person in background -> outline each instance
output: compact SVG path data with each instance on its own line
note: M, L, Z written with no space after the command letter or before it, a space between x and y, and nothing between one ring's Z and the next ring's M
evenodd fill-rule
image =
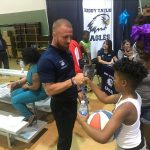
M112 49L112 41L110 40L105 40L102 47L97 53L98 62L101 64L106 65L112 65L116 60L117 62L117 58L114 53Z
M89 39L90 37L90 32L86 30L84 30L82 34L82 39L79 44L80 44L80 45L83 50L84 48L87 53L89 58L88 60L91 59L91 43ZM84 58L87 56L83 55L83 59Z
M77 41L73 40L72 39L69 45L69 49L73 57L75 69L76 74L77 73L81 73L84 65L83 66L82 60L83 62L82 57L82 53L84 53L87 58L89 62L89 65L91 65L91 60L88 56L87 53L84 48L79 45Z
M2 66L2 62L3 64L5 69L9 69L9 64L7 52L6 50L7 46L5 40L3 38L1 32L0 34L0 69Z
M77 85L80 85L84 83L84 75L81 73L76 74L75 71L73 59L71 54L69 50L69 45L72 39L73 33L73 31L71 23L67 20L62 18L57 20L53 23L52 32L53 37L52 42L48 49L47 50L41 57L38 64L38 71L40 75L40 78L42 82L47 95L51 96L51 109L55 119L59 137L57 145L57 149L60 150L70 150L71 145L72 141L72 135L73 129L77 114L77 98L78 96Z
M73 40L72 39L69 45L69 50L71 53L73 58L75 71L76 74L79 73L83 72L84 63L82 63L82 52L83 52L86 53L85 49L82 49L82 51L81 50L82 47L79 45L77 41ZM80 86L77 86L78 92L78 98L80 102L83 98L84 99L85 96L83 95L86 94L82 91ZM91 60L89 60L90 66L91 64ZM89 59L88 57L87 59ZM80 91L82 92L79 92Z
M40 57L40 55L38 51L36 49L32 48L26 48L22 50L22 59L25 65L29 65L29 69L26 77L23 78L10 84L11 92L12 90L11 96L11 100L12 104L21 114L21 115L25 117L25 119L24 120L29 122L29 125L27 126L31 126L34 121L35 121L37 116L36 116L30 111L26 105L29 103L30 103L42 100L46 98L47 96L41 83L40 80L39 76L37 72L37 63ZM18 87L19 85L19 89Z
M135 44L135 48L137 52L136 59L136 61L141 61L144 65L148 71L149 74L148 75L140 84L137 88L136 91L141 95L142 99L141 118L141 124L142 122L141 129L144 136L145 136L147 145L150 150L150 21L149 17L140 15L140 16L137 17L135 21L135 25L132 27L132 31L131 36L134 42L136 42Z
M137 87L143 79L144 78L146 77L148 72L142 64L134 61L127 58L123 58L115 63L113 66L115 72L114 75L114 83L115 89L120 93L109 96L106 96L94 83L87 78L85 79L91 88L92 90L100 101L106 104L115 104L115 109L114 109L112 117L108 122L104 128L103 130L94 128L87 124L88 115L84 116L83 116L78 113L78 118L77 116L78 121L81 125L87 134L91 137L96 141L100 143L105 143L115 134L117 134L116 138L117 146L118 146L117 150L131 149L138 150L146 150L144 139L141 135L140 126L141 103L141 98L139 94L135 91Z
M72 40L71 41L69 45L69 49L72 55L74 62L75 72L77 73L81 73L82 72L80 66L80 62L82 59L82 53L80 47L80 45L76 42L78 41Z
M97 70L98 75L102 76L101 75L103 74L102 69L103 65L112 65L116 60L117 62L117 58L114 53L112 49L112 41L110 40L105 40L102 47L97 53L97 57L98 61Z
M122 49L120 50L118 50L118 59L122 59L124 57L128 57L126 58L133 59L134 57L134 53L132 49L131 44L129 40L124 40L122 43Z

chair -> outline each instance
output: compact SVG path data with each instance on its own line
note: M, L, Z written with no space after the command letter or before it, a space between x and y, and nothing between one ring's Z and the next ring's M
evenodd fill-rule
M37 125L37 115L38 117L37 113L37 109L35 105L35 102L32 102L32 108L31 108L34 115L35 115L36 119L35 121Z

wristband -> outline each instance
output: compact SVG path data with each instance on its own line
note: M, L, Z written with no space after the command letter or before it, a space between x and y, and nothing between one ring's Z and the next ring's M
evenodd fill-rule
M77 84L74 77L72 79L71 77L71 82L73 86L77 85Z

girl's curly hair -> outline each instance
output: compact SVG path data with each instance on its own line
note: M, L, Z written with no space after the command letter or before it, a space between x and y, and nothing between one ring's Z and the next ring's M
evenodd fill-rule
M40 57L40 54L37 49L29 47L25 48L22 50L22 58L25 64L36 64L38 61Z
M144 66L139 62L136 62L132 60L130 60L127 58L122 58L122 59L118 61L113 65L114 71L117 71L123 74L123 78L124 77L132 83L132 87L135 89L144 78L147 77L148 72Z

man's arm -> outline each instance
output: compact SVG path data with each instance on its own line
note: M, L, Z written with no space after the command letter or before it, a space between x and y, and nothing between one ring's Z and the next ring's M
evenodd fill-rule
M47 95L49 95L49 96L61 93L68 89L72 86L74 86L74 84L79 85L83 84L84 82L84 77L82 73L78 73L76 76L63 82L55 83L43 83L43 85Z

